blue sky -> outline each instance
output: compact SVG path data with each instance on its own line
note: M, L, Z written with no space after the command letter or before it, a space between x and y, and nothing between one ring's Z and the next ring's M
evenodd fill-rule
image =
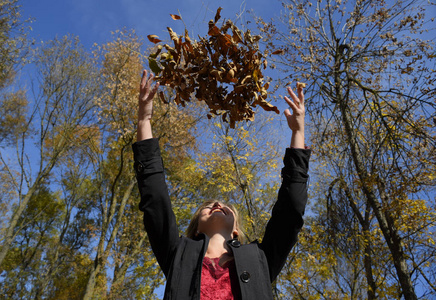
M222 6L221 19L230 19L242 29L256 27L253 21L253 14L268 20L281 14L282 7L281 0L254 0L248 1L240 0L206 1L198 0L170 0L166 1L150 0L21 0L23 19L33 18L31 36L38 46L41 41L46 41L69 34L77 35L86 49L91 50L95 43L102 44L112 40L111 33L118 29L134 29L136 33L144 39L144 49L153 45L146 37L150 34L156 34L163 40L169 40L169 35L166 27L172 27L177 34L184 34L184 22L173 20L169 14L176 14L182 16L191 37L196 39L198 35L207 36L208 21L214 17L218 8ZM277 105L281 113L287 107L284 101L276 101L271 98L272 104ZM272 76L267 69L265 75ZM278 117L283 121L283 114ZM278 92L285 93L284 89Z
M56 36L62 36L66 34L73 34L78 36L87 49L94 43L103 43L110 40L110 32L125 27L135 29L138 35L145 37L149 34L156 34L165 40L169 37L165 27L170 26L178 33L183 33L183 22L171 20L170 14L181 14L190 32L203 35L207 26L207 22L214 17L217 9L220 5L223 9L221 13L222 17L235 20L237 15L242 15L238 20L248 21L252 19L247 11L251 10L257 15L268 19L279 14L281 9L281 3L277 0L260 0L248 1L236 0L214 1L188 0L172 0L166 1L150 0L30 0L22 0L23 17L32 17L36 20L32 24L32 36L38 40L48 41Z

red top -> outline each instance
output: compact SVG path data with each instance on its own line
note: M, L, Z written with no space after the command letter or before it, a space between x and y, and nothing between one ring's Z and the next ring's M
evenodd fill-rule
M233 259L224 263L222 267L219 264L219 258L212 258L204 257L203 261L201 279L201 300L237 300L241 298L239 284L236 272L235 264Z

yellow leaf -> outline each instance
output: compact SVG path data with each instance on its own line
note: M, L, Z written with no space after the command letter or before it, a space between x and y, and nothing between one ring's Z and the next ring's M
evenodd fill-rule
M297 82L297 89L302 89L306 87L306 83Z
M255 81L259 80L258 79L259 70L257 69L256 68L253 72L252 76Z

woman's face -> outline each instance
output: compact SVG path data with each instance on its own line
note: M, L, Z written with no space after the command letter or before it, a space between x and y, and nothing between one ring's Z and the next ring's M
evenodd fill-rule
M234 212L227 206L220 202L216 201L209 204L202 208L200 212L198 224L198 232L201 232L210 236L215 233L229 234L233 237L234 234L237 234L236 219Z

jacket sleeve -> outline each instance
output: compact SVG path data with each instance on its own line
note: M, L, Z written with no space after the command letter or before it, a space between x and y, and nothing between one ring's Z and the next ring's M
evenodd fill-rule
M271 283L275 280L285 263L288 255L297 241L297 236L303 225L303 217L307 199L307 188L309 160L311 151L310 149L299 149L287 148L284 160L284 166L282 170L282 184L279 190L277 202L275 204L272 211L271 217L267 225L263 239L259 246L264 252L267 259L270 275Z
M153 138L134 143L132 147L134 152L135 168L138 185L141 198L139 208L144 214L144 223L152 249L166 277L170 267L172 254L176 247L179 240L179 234L175 216L172 209L167 186L165 180L164 169L159 146L158 139Z

